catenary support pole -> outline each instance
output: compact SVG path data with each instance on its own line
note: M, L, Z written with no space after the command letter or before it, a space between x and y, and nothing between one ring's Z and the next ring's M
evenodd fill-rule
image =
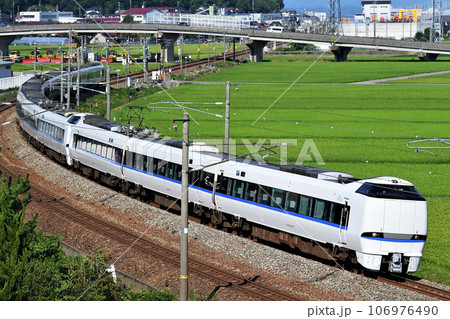
M111 76L110 78L111 70L111 66L108 64L106 72L106 93L107 99L106 104L107 110L106 117L109 122L111 119L111 88L110 84Z
M144 37L143 46L143 54L144 72L144 83L147 83L148 81L148 65L147 56L148 52L147 47L147 37Z
M60 103L63 104L64 92L64 81L63 77L64 73L64 66L63 51L60 51L61 63L61 68L60 85Z
M76 98L77 102L77 107L79 107L80 103L80 73L82 54L82 47L80 47L78 48L77 49L77 88Z
M70 30L69 33L69 56L67 68L68 68L67 76L68 74L67 83L67 109L70 109L70 105L71 101L70 97L71 93L71 79L72 81L71 73L72 53L72 30Z
M227 154L229 153L230 130L230 81L227 81L226 86L226 100L225 117L225 121L224 148L224 153Z
M189 162L189 114L184 112L183 121L183 132L182 155L182 172L181 207L181 239L180 262L180 301L188 301L188 182L189 174L188 176Z

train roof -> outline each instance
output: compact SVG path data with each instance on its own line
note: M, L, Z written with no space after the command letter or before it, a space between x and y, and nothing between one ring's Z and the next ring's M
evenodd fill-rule
M138 139L147 140L164 145L181 149L182 145L182 140L163 140L159 138L159 132L155 129L142 128L137 126L129 125L124 125L112 122L101 116L90 113L84 113L72 110L60 109L53 112L68 118L68 122L74 124L80 119L82 119L82 123L102 129ZM304 176L320 180L324 180L339 183L350 183L361 180L346 173L311 166L295 164L281 165L277 165L264 163L264 167L277 171ZM190 151L206 153L210 156L211 163L223 161L232 161L249 165L246 167L260 167L262 163L246 157L235 157L229 154L221 153L217 147L199 142L192 142L190 145ZM59 76L61 72L53 71L40 78L33 78L24 83L21 89L27 99L40 105L45 108L45 100L51 101L42 93L41 88L45 81L53 76ZM83 68L91 67L104 64L94 62L83 66ZM388 183L385 178L380 180L380 183Z

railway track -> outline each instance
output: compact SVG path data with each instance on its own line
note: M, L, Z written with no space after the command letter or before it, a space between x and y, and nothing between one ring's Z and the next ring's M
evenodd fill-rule
M181 70L186 71L196 69L200 66L208 65L223 59L223 55L220 56L216 56L209 58L205 58L186 63L181 66L178 64L170 65L172 66L166 67L166 71L169 68L171 69L171 74L180 74ZM127 82L127 78L131 76L133 79L133 81L138 80L142 82L144 78L144 71L120 76L111 81L111 86L114 88L118 88L126 86ZM240 51L227 53L225 56L225 60L235 59L239 59L244 57L248 55L249 50L242 50ZM148 70L148 76L151 77L152 71L158 71L158 68Z
M384 277L378 277L377 280L386 283L407 289L413 291L445 301L450 301L450 291L442 289L421 283L404 276L389 274Z
M35 185L31 185L32 200L41 204L49 207L53 213L71 220L87 228L104 235L126 245L131 246L135 249L171 264L176 267L179 266L180 255L178 251L173 251L162 246L154 243L124 229L120 228L81 210L62 201L49 194ZM237 290L250 296L258 300L275 301L294 300L299 300L299 299L288 295L256 282L258 276L248 279L227 272L194 259L190 257L189 262L189 270L190 274L195 274L201 278L210 280L218 285L216 289L222 287L226 287ZM10 176L15 177L18 175L0 162L0 171L7 172Z
M1 102L0 107L0 113L16 105L15 104L16 99L10 99L12 100L8 100L4 102Z

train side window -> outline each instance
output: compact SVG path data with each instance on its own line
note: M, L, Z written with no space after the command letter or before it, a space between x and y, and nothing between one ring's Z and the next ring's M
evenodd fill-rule
M174 179L180 181L182 180L182 166L177 164L174 164Z
M336 223L335 221L338 210L340 205L332 202L331 201L330 206L329 213L327 219L327 221L334 223Z
M131 167L132 167L133 161L133 153L130 151L126 151L125 154L125 165Z
M205 172L203 170L203 173L201 179L201 187L210 190L212 190L214 181L214 174Z
M91 146L91 141L90 139L86 139L86 146L85 150L89 152L90 152Z
M123 150L119 148L114 148L114 161L118 163L122 163L122 158Z
M81 148L84 150L87 150L87 139L83 137L82 138Z
M265 205L270 205L271 200L270 199L270 198L272 191L270 187L264 186L259 186L258 197L258 202Z
M154 161L153 157L147 156L147 168L146 170L151 173L153 173L153 169Z
M323 200L316 199L315 203L314 212L314 216L312 217L319 219L323 219L323 218L325 214L326 206L326 202Z
M158 167L159 159L154 158L153 160L152 171L155 174L159 173L158 172Z
M231 196L239 198L243 198L245 182L240 180L233 180L233 183L232 192Z
M103 147L103 144L98 142L95 143L97 144L96 153L97 155L101 156Z
M200 185L200 180L201 172L199 171L192 171L189 173L190 179L189 183L192 185L196 185L196 186Z
M167 161L161 160L159 162L158 160L157 170L157 174L163 176L165 176L165 174L167 166Z
M97 146L96 141L92 140L91 143L91 147L90 152L94 154L96 153Z
M285 210L296 213L298 211L299 201L300 195L296 193L291 192L287 192L286 197L284 208Z
M142 156L142 170L147 171L148 169L148 157L144 155L140 155Z
M109 146L107 146L106 157L107 158L111 160L113 160L113 147Z
M102 143L102 149L101 156L105 158L107 158L108 145L107 147L107 145Z
M136 169L142 170L143 164L143 155L135 153L134 156L134 163L133 167L138 168Z
M220 176L219 175L218 187L217 192L224 194L227 194L228 188L228 183L229 179L228 177Z
M64 137L64 131L60 128L58 128L57 133L57 135L58 133L57 138L62 141Z
M245 193L245 199L251 201L256 202L257 198L257 195L258 185L253 183L247 183L247 185Z
M175 174L174 173L174 165L176 164L169 162L167 164L166 172L165 176L169 178L174 179Z
M306 216L311 216L312 209L313 205L313 200L311 197L305 196L302 195L300 201L300 206L299 213Z
M284 191L279 189L273 188L272 192L271 205L272 207L281 208L283 207Z

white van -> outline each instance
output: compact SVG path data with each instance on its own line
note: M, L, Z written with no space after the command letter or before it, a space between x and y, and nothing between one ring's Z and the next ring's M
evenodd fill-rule
M282 33L284 30L284 28L280 26L270 26L267 30L267 32Z

